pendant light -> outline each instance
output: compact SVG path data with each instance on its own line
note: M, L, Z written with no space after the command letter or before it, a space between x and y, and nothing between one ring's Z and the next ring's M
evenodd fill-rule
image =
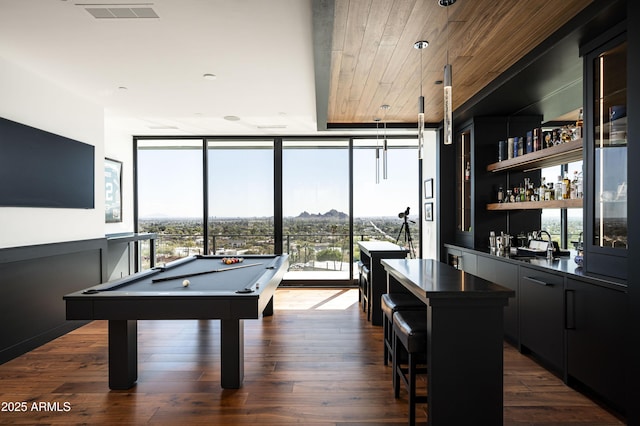
M379 185L380 165L380 159L379 134L379 126L380 118L373 118L376 123L376 137L375 160L375 183Z
M388 144L386 130L386 113L390 107L389 105L385 104L380 107L385 113L385 119L383 122L384 133L383 140L383 179L387 180L388 176L387 169L388 162L387 158L388 150Z
M447 62L444 68L444 97L443 101L444 107L444 144L449 145L453 143L452 112L452 67L449 61L449 40L450 36L449 31L449 14L447 8ZM439 5L445 7L451 6L457 0L438 0Z
M420 93L418 105L418 158L421 159L423 158L424 141L424 98L422 88L422 73L423 69L422 58L422 50L429 45L428 41L423 40L421 41L417 41L413 47L420 50Z

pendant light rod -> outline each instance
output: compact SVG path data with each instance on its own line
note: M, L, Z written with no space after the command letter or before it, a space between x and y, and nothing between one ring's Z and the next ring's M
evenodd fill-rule
M379 135L379 126L380 118L373 118L376 123L376 137L375 160L375 183L379 185L380 165L380 150L378 137Z
M417 125L418 129L418 158L421 159L423 158L424 139L424 107L423 84L422 72L423 70L423 65L422 61L423 57L422 51L429 45L429 42L425 40L420 40L422 41L418 41L414 44L414 48L420 50L420 94L418 104L418 121Z
M388 176L388 161L387 157L388 153L388 144L386 130L386 113L391 107L387 104L383 104L380 108L384 111L385 119L383 122L384 133L383 142L383 179L387 180Z
M446 18L447 20L446 26L447 38L446 63L444 67L444 91L443 95L444 113L443 125L444 137L444 145L451 145L453 142L453 133L452 110L452 66L449 62L449 41L450 37L449 26L449 13L447 8ZM439 0L439 4L445 7L450 6L455 3L455 0Z

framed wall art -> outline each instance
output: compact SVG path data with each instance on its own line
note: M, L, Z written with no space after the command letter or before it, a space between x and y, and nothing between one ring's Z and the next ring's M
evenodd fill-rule
M113 159L105 158L104 174L105 186L105 222L108 223L122 222L122 195L121 191L122 185L122 162Z

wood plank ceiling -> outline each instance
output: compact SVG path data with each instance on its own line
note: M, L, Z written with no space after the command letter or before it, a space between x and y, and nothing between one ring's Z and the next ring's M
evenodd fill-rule
M453 110L464 103L591 3L593 0L512 0L506 1L484 0L460 0L448 7L440 7L437 0L335 0L327 122L339 124L352 123L372 123L375 117L391 123L413 123L417 121L418 99L421 92L425 97L425 123L439 123L443 118L443 94L442 83L444 66L448 59L453 68ZM428 40L429 46L421 51L414 48L415 41ZM385 112L379 108L384 104L391 106Z

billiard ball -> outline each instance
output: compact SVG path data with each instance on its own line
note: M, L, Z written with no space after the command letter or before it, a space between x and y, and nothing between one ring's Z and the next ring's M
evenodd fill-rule
M190 281L188 279L184 279L182 283L183 287L188 287L190 285Z

